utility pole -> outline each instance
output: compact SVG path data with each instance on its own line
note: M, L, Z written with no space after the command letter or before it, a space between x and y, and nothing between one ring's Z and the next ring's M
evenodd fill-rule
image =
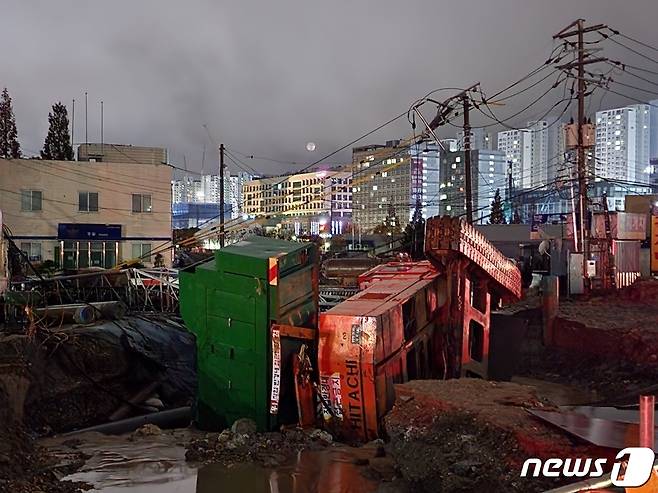
M85 143L87 146L87 150L86 148L87 153L89 153L88 144L89 144L88 135L88 94L89 93L85 92Z
M75 130L75 99L72 99L72 108L71 129L71 145L74 146L75 144L74 134Z
M437 114L431 122L427 122L418 109L421 103L417 105L413 108L426 126L428 131L435 139L442 150L447 151L433 131L441 125L445 124L449 115L454 109L453 105L455 100L460 100L463 108L464 151L465 157L464 161L466 216L468 222L472 224L472 189L471 152L470 132L471 134L470 119L470 93L479 87L480 83L478 82L440 103L431 99L425 99L438 105Z
M471 151L471 142L470 111L470 101L468 93L464 92L461 96L463 108L463 121L464 143L464 162L465 184L466 212L466 219L469 224L473 223L472 190Z
M224 194L224 154L225 148L223 143L219 145L220 165L219 173L220 179L220 248L223 248L225 243L225 228L224 207L224 203L225 199Z
M104 155L104 104L102 100L100 102L100 128L101 146L101 150L102 160L105 160Z
M513 182L512 171L513 173L513 164L511 160L508 163L508 191L507 200L510 212L510 225L514 219L514 206L512 198Z
M590 53L585 50L585 42L584 37L585 33L597 31L608 27L602 24L584 27L585 19L578 19L552 37L565 40L576 37L576 41L566 41L576 49L576 60L557 67L570 73L570 69L577 68L578 119L577 126L577 169L579 225L581 248L583 255L583 276L587 278L587 267L590 254L588 219L587 175L586 146L584 138L586 118L585 111L585 99L587 89L585 75L585 65L606 61L606 58L591 58Z
M577 156L578 168L579 198L579 206L581 238L584 256L583 272L587 277L587 262L589 258L589 233L587 225L587 180L586 171L585 150L583 136L583 124L585 120L585 97L586 85L584 79L584 62L585 55L584 46L583 19L577 20L578 40L578 123L577 127L578 133L578 152Z

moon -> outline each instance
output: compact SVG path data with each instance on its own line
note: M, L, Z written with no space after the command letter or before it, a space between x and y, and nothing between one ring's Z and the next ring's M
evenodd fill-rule
M311 152L315 151L316 147L316 144L313 142L308 142L306 145L306 150L310 152Z

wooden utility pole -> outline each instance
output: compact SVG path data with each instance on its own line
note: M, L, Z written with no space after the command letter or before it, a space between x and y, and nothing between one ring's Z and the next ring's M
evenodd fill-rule
M472 180L471 149L471 142L470 111L470 95L465 91L461 96L463 108L464 155L465 190L466 206L466 219L470 225L473 221Z
M587 278L587 268L590 252L588 218L587 176L586 145L584 138L586 118L585 111L585 99L587 89L585 75L585 65L606 61L606 58L591 58L590 53L585 50L585 42L584 37L585 33L597 31L608 27L602 24L588 27L584 27L585 19L578 19L552 37L556 39L566 39L576 37L576 41L566 41L576 49L576 60L557 67L568 72L572 69L577 68L577 95L578 99L577 146L577 165L578 193L579 228L581 246L583 257L583 276Z
M583 267L584 275L587 276L587 262L589 258L589 234L587 222L587 189L586 158L583 136L583 124L585 121L585 97L586 85L584 79L584 67L585 55L584 46L583 19L577 20L578 40L578 127L578 144L577 155L578 171L579 193L579 206L581 238L584 256L584 263Z
M512 177L513 169L513 164L511 160L508 160L508 190L507 201L509 206L510 212L510 224L514 219L514 215L515 209L512 197L513 187L513 175Z
M224 206L225 199L224 188L224 156L225 148L223 142L219 147L220 165L219 169L220 185L220 248L223 248L225 243L225 229Z

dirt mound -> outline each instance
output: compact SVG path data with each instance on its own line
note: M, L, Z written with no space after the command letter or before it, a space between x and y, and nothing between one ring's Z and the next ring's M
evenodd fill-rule
M632 402L637 402L637 395L641 390L656 385L656 366L636 363L629 360L620 360L604 355L590 355L563 350L541 347L539 351L524 354L520 360L517 370L517 374L575 387L596 395L605 402L620 402L628 398L632 398Z
M246 462L256 463L268 467L272 467L286 463L296 453L302 450L318 450L331 446L333 442L331 435L321 430L305 430L293 429L280 432L255 433L249 434L235 433L227 429L218 434L207 434L204 438L193 440L187 447L186 460L193 462L231 464Z
M78 464L58 465L53 457L44 450L35 446L33 440L18 426L11 426L3 424L0 428L0 493L32 493L36 492L59 493L75 493L90 489L90 485L59 480L74 471L82 462L81 457Z
M637 302L655 303L658 298L658 280L652 278L646 279L637 279L632 285L626 287L619 291L619 297L623 299L630 300Z
M491 382L473 379L442 381L414 381L396 386L397 400L394 408L385 419L386 430L389 435L391 452L402 475L414 491L427 492L524 492L542 491L555 487L560 483L549 480L519 478L522 464L528 457L578 457L592 452L590 447L576 445L566 436L532 417L525 409L532 408L553 409L550 403L541 402L530 387L509 383Z

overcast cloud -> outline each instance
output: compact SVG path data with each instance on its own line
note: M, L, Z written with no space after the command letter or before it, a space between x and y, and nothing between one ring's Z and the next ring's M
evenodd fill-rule
M76 98L76 142L84 141L84 90L89 91L89 141L99 141L99 100L105 102L105 142L169 147L172 162L182 166L184 155L189 168L200 171L203 145L207 145L206 172L215 171L218 156L203 127L205 123L215 139L244 152L298 162L313 161L406 109L412 101L436 87L466 85L478 80L491 93L528 72L546 58L552 46L551 36L579 16L592 23L605 23L653 45L658 45L658 3L654 0L466 0L458 1L422 0L330 1L308 0L206 0L78 0L0 0L0 86L7 86L14 101L21 144L26 152L38 152L44 142L50 105L60 100L69 106ZM411 129L404 119L362 143L406 136ZM254 160L249 164L261 171L273 174L296 166ZM620 103L623 99L609 94L604 101L606 106ZM317 142L317 152L310 154L304 148L307 141ZM350 152L344 152L329 161L349 161ZM640 58L640 64L658 71L658 66ZM500 114L513 113L514 105L501 109ZM652 96L628 91L647 100ZM605 54L622 56L611 49Z

